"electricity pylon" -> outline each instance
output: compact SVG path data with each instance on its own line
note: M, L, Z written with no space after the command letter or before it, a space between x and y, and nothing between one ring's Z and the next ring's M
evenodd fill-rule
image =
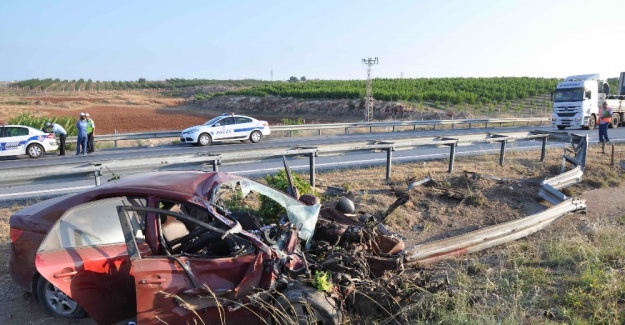
M373 100L371 88L371 73L373 64L378 64L378 58L376 57L374 58L362 59L363 64L367 65L367 82L366 86L365 107L365 121L370 122L372 118L373 114Z

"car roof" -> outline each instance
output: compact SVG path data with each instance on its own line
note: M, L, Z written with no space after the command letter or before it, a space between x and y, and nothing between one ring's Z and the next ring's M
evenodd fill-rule
M93 189L96 192L109 192L112 190L122 190L126 192L150 192L147 189L180 194L187 196L199 196L203 198L207 198L211 189L217 184L241 179L242 177L236 175L217 172L185 171L155 171L124 178L104 184Z
M0 127L23 127L28 129L31 131L37 132L41 134L49 134L43 131L33 127L24 125L14 125L10 124L2 125L0 123Z

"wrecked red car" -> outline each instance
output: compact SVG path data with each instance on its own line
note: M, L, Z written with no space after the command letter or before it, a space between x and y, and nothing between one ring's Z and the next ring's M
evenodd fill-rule
M78 318L87 314L100 324L136 319L140 324L163 323L240 322L264 323L268 318L293 317L290 321L314 321L327 324L340 323L340 300L349 294L356 273L369 272L376 274L400 268L402 243L376 225L381 231L363 231L360 222L332 209L322 209L318 201L309 196L300 200L248 179L230 174L186 171L149 173L110 183L73 195L42 202L15 213L10 219L11 235L10 273L14 280L33 292L46 310L55 316ZM335 282L345 290L331 289L324 292L312 288L315 273L331 271ZM267 224L256 215L266 208L261 201L272 201L276 223ZM359 254L330 254L332 246L348 247ZM352 264L367 260L372 267L357 271Z

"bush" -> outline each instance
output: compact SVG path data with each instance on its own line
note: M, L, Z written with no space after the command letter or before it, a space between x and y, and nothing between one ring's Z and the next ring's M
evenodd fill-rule
M278 216L279 216L285 213L284 208L268 197L261 195L260 198L261 203L259 216L264 223L278 223ZM280 170L274 175L266 175L264 179L270 187L285 193L289 185L285 170ZM307 180L296 173L292 172L292 176L295 187L297 188L300 195L308 194L317 195Z

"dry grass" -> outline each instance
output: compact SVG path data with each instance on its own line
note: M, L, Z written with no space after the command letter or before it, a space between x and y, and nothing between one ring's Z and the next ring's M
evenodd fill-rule
M432 293L425 291L413 294L396 316L378 318L351 314L344 320L354 323L380 324L400 320L415 324L455 324L462 323L477 324L595 323L612 324L625 322L625 277L622 270L625 265L625 215L622 211L623 171L609 164L610 157L602 154L599 147L590 147L588 165L581 183L566 190L568 194L588 199L589 211L587 215L575 215L564 218L553 226L529 237L470 256L450 260L419 270L434 277L447 279L446 289ZM373 214L381 214L395 199L390 189L406 189L410 181L431 177L436 183L420 186L410 191L410 200L392 213L385 224L406 238L407 247L423 242L459 234L478 228L504 222L537 212L548 205L537 196L539 180L560 174L561 149L547 151L546 162L540 163L538 151L508 152L504 166L498 165L498 154L458 158L453 174L447 174L448 161L431 161L393 165L393 178L386 182L384 167L328 171L317 174L318 190L329 186L340 186L352 192L357 209ZM0 238L4 244L8 242L7 216L20 207L0 209ZM499 177L504 181L473 177L474 173ZM322 201L331 206L337 197L324 197ZM403 274L409 279L418 273L412 269Z

